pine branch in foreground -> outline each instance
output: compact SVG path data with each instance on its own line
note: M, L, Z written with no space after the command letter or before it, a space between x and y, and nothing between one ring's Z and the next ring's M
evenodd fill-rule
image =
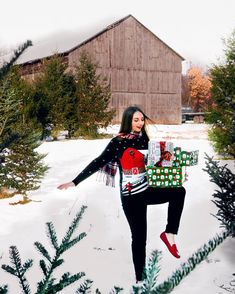
M37 292L34 294L53 294L59 292L68 286L85 276L85 273L81 272L72 275L68 272L63 274L58 282L53 276L54 272L56 268L63 264L64 260L60 257L64 252L69 249L85 237L86 233L82 233L77 237L70 241L79 223L82 218L84 212L87 207L83 205L80 210L75 217L72 222L67 232L60 245L58 244L56 232L52 223L47 223L47 235L50 240L53 247L55 251L55 255L51 257L47 249L39 242L35 242L35 246L44 258L40 260L39 264L41 269L44 276L42 280L38 282ZM29 294L31 293L29 285L27 280L25 276L26 271L32 266L33 262L31 259L27 260L23 265L22 263L19 252L16 246L10 246L10 255L11 265L2 265L2 269L18 278L20 286L24 294ZM88 293L89 288L92 281L86 280L80 287L77 293ZM0 294L8 293L8 287L9 286L5 285L0 287Z
M211 182L213 182L220 187L220 191L216 190L213 196L216 199L212 201L219 209L215 217L220 221L223 227L229 232L232 237L235 237L235 179L235 175L227 167L227 165L219 166L219 162L215 161L206 154L206 168L203 170L208 173L211 178Z
M71 276L70 273L64 273L60 280L57 284L51 283L50 284L45 292L47 294L60 292L62 290L66 287L75 282L85 275L85 274L81 272ZM56 279L52 279L53 283L55 280Z
M0 294L7 294L8 292L8 286L6 285L2 286L0 286Z
M27 47L32 46L32 41L28 40L27 40L24 44L18 47L19 48L14 51L14 54L9 62L4 63L4 64L0 69L0 81L5 77L10 70L12 66L13 66L15 62L19 57L27 48Z
M88 279L86 280L80 285L75 294L83 294L87 293L87 294L91 293L90 289L91 289L93 283L94 282L90 280Z
M35 242L34 244L36 248L43 257L39 263L41 269L44 276L42 280L38 282L36 294L53 294L62 291L66 287L77 281L83 277L86 273L80 272L72 275L68 272L64 273L58 281L53 276L55 269L63 264L64 260L61 258L62 254L84 238L87 234L83 233L71 240L72 237L81 219L86 208L88 208L83 205L73 220L60 245L58 242L57 235L54 227L51 222L47 223L47 236L50 240L56 254L52 257L46 247L39 242ZM31 292L25 274L28 269L32 266L33 262L32 260L28 260L23 264L22 264L18 250L15 246L10 246L10 258L12 265L2 265L2 268L9 273L17 277L19 280L20 285L24 294L30 294ZM76 292L75 294L92 293L91 289L93 281L87 279L82 282ZM109 294L119 294L123 289L115 285ZM4 294L8 293L8 285L0 286L0 294ZM97 288L95 294L102 294Z
M144 274L146 278L144 279L143 283L139 286L133 286L133 290L135 294L141 293L142 294L156 293L153 291L156 289L157 285L157 279L160 268L158 264L160 260L161 251L156 250L154 251L153 251L148 261L147 267L145 269Z
M65 273L63 275L58 283L56 283L56 280L53 276L54 270L58 267L63 264L64 260L61 259L61 255L85 237L86 233L82 233L77 237L72 240L70 240L77 227L79 223L82 218L84 212L87 207L86 206L82 206L80 211L73 220L60 245L58 244L57 237L53 224L51 222L47 223L47 235L50 239L52 245L55 251L54 257L51 257L49 253L43 245L39 242L35 242L35 246L45 259L40 259L40 266L44 276L43 280L38 283L37 291L36 294L43 294L56 293L60 291L69 285L75 282L85 275L85 273L81 272L71 276L70 273Z
M114 286L114 287L109 294L117 294L119 293L124 289L116 286Z
M170 293L173 289L175 287L180 283L182 279L188 275L199 263L206 259L209 254L229 236L229 231L225 231L220 234L222 235L217 235L211 240L209 240L207 244L205 244L189 257L187 261L181 265L181 267L174 272L167 280L157 286L154 290L154 291L149 292L149 294L165 294Z
M11 262L13 266L6 265L2 265L2 269L15 276L19 279L19 283L23 291L23 293L28 294L30 294L31 293L29 285L25 276L26 271L32 266L33 262L31 259L27 260L22 266L22 264L19 252L16 246L11 246L9 252Z

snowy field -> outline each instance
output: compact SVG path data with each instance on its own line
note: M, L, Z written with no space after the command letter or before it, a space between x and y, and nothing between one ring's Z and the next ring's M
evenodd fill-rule
M121 207L118 185L118 177L116 181L116 188L107 187L96 180L96 173L78 186L62 192L56 188L59 184L72 180L92 159L100 154L110 139L100 139L98 140L78 140L50 142L45 142L39 147L39 151L48 154L44 161L51 166L39 190L30 194L30 198L35 201L25 205L9 205L9 203L19 200L20 196L9 199L0 200L0 264L9 264L9 246L14 245L18 247L23 261L29 258L34 259L34 265L29 271L27 277L33 287L31 292L35 294L36 284L42 277L38 264L41 257L32 244L36 241L40 241L49 248L50 244L45 234L45 223L49 221L53 222L60 240L74 217L82 205L88 205L76 235L86 231L87 236L64 255L65 263L56 273L59 277L63 273L68 271L73 274L82 271L86 272L86 277L94 281L93 292L98 287L102 294L108 294L110 289L115 285L125 289L122 293L130 293L131 286L135 283L130 244L131 240L128 225ZM219 221L211 214L216 214L217 208L212 202L212 195L217 186L210 182L208 174L202 170L205 166L204 152L210 155L215 154L207 139L207 125L185 124L181 125L160 125L150 127L149 132L151 137L161 140L172 140L176 146L180 146L187 150L199 149L199 165L188 168L189 180L184 184L187 194L179 232L176 241L182 257L178 261L168 253L159 236L165 227L166 220L167 204L152 206L148 207L148 227L147 256L155 249L162 250L161 268L158 281L162 282L196 250L222 230ZM175 294L196 294L200 293L213 294L235 293L235 239L228 238L218 247L187 277L171 292ZM0 285L8 284L11 294L21 293L17 280L12 276L6 273L1 268ZM79 283L75 283L60 293L69 294L74 293ZM112 126L105 131L111 134L117 134L118 126ZM234 171L234 165L232 161L226 161L229 167Z

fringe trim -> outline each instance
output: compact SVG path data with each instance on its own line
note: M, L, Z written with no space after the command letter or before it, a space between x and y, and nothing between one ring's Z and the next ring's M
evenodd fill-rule
M115 176L113 176L105 172L104 170L100 169L98 172L96 180L103 183L107 186L113 187L114 189L115 185Z

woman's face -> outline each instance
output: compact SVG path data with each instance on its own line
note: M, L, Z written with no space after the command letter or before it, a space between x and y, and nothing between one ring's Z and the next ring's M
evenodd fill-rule
M142 129L144 125L145 121L144 116L141 112L138 111L133 114L132 123L132 131L135 132L140 132Z

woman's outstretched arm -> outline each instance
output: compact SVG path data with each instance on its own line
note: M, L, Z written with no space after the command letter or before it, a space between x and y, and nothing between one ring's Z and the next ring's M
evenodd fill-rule
M78 176L70 182L62 184L58 186L58 189L63 190L61 189L66 189L70 187L74 187L97 171L101 168L106 164L112 160L117 160L118 156L123 150L124 149L120 147L119 142L116 138L113 138L109 143L102 153L96 158L88 164Z

